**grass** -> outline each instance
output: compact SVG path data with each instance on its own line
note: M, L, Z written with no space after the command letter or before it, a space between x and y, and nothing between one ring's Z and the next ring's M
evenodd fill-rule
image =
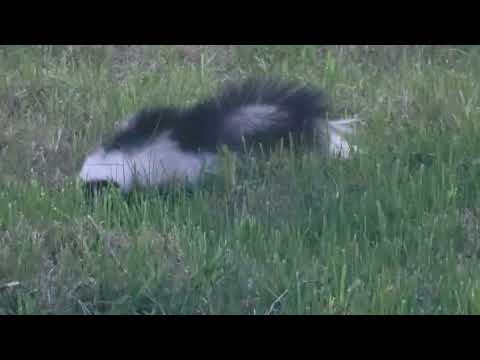
M478 270L480 251L480 140L480 51L479 47L263 46L205 48L164 46L136 47L1 46L0 50L0 268L0 314L480 314L480 276ZM90 209L85 203L75 177L83 158L119 120L147 105L188 105L213 93L218 85L227 78L239 78L250 74L265 74L312 83L327 90L337 112L357 113L367 121L356 140L364 152L348 161L326 160L311 152L296 154L283 148L268 159L254 159L241 163L226 155L222 175L209 180L192 194L180 190L164 197L147 196L135 198L128 204L114 191Z

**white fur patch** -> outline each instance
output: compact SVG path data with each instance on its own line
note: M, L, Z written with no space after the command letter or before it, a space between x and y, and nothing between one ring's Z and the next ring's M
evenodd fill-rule
M144 187L160 185L172 180L184 180L195 183L202 171L212 171L216 158L215 154L207 153L197 154L184 152L179 147L177 143L170 138L170 134L167 132L151 143L129 154L119 151L106 152L102 147L87 158L80 172L80 178L85 181L93 181L104 180L116 182L122 190L128 192L137 184Z
M331 155L335 156L339 156L345 159L349 158L351 153L352 147L355 152L357 149L355 146L351 147L348 141L345 136L345 134L352 134L354 130L352 125L361 121L356 118L351 118L349 119L341 119L328 122L329 148Z
M255 105L251 105L242 107L227 119L227 131L232 132L240 136L249 135L259 131L267 129L273 125L272 116L281 117L282 115L287 116L287 114L283 114L276 106L259 104Z
M333 132L335 131L330 131L329 134L329 145L330 153L334 156L339 156L342 158L346 159L350 157L350 146L346 139L337 133Z

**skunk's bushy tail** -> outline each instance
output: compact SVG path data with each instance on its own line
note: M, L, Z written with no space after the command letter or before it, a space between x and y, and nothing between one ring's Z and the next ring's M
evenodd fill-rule
M353 133L355 124L360 120L356 118L339 119L328 121L329 102L326 94L320 89L306 85L269 79L251 79L235 84L228 84L214 100L220 115L221 130L220 143L234 149L241 145L261 144L267 148L282 140L301 142L305 144L314 143L318 144L332 155L348 158L354 149L349 143L347 136ZM207 102L196 108L211 107L211 103Z
M186 112L185 126L177 133L180 140L193 145L192 149L210 149L214 146L226 146L232 150L239 151L245 146L260 144L265 148L270 148L283 139L304 140L315 132L317 119L325 118L327 111L327 98L323 91L304 85L270 79L249 79L237 83L229 82L221 90L217 96L196 105ZM201 122L202 126L194 126ZM188 130L195 128L194 132Z

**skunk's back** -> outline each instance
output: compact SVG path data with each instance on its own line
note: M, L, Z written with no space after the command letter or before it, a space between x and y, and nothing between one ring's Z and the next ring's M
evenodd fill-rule
M191 114L195 118L214 122L218 141L217 145L223 145L235 149L244 145L261 144L265 146L273 145L282 139L306 137L313 136L318 119L324 118L327 110L327 99L323 91L303 85L266 79L251 79L238 83L228 83L217 96L194 107Z

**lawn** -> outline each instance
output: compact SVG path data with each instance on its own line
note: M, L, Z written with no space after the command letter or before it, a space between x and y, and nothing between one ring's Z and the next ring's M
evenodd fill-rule
M474 46L8 46L0 46L0 314L480 314L480 298L480 47ZM148 105L188 106L213 94L224 81L254 75L265 75L308 83L327 90L332 103L332 114L359 114L365 123L353 140L363 151L349 160L326 159L313 151L294 152L283 147L269 157L238 160L225 153L221 174L207 180L192 193L179 188L169 194L139 194L128 202L113 190L91 207L85 201L76 176L84 158L122 119Z

